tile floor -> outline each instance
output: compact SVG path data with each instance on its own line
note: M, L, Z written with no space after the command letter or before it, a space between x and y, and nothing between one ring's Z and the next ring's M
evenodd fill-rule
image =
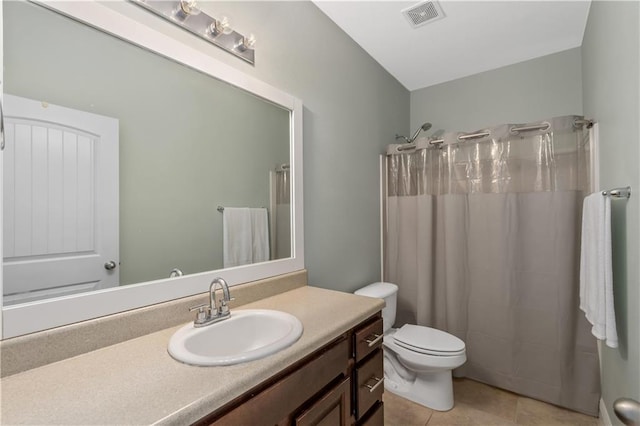
M527 425L554 426L566 425L583 426L598 426L598 419L593 417L571 411L467 379L454 379L454 391L455 405L453 409L447 412L440 412L432 410L397 396L389 392L384 393L384 411L385 426L442 426L447 425L484 426L494 425L498 426Z

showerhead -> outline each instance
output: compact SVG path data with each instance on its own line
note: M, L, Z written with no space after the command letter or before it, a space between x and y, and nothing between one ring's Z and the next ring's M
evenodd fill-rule
M412 143L417 137L421 131L425 131L429 130L432 126L429 122L423 124L420 128L418 128L411 138L407 138L407 137L399 135L396 134L396 140L400 139L404 139L406 143Z
M416 131L413 135L408 141L410 143L412 143L417 137L420 133L421 131L425 131L429 130L432 126L431 123L426 122L419 128Z

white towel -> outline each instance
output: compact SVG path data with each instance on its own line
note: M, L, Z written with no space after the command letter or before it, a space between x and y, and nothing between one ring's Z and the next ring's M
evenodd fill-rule
M251 213L249 208L234 208L226 207L223 212L223 263L225 268L249 264L253 262L253 253L252 222Z
M613 348L618 347L618 340L616 328L613 295L611 240L611 201L609 197L597 192L586 197L583 204L580 270L580 309L584 311L587 319L592 325L592 334L597 338L605 341L606 345Z
M268 213L266 208L251 208L252 235L252 255L253 263L268 261L270 252L269 247L269 234Z

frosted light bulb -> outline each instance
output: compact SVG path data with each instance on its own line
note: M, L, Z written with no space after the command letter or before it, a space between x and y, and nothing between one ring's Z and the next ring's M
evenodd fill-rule
M197 0L180 0L180 8L184 14L191 16L193 16L198 15L201 11L197 4Z
M220 20L215 20L210 24L208 28L208 32L211 36L216 37L222 34L232 34L233 30L230 25L227 17L224 17Z
M220 21L216 21L216 26L218 27L219 25L220 31L224 34L230 34L234 31L233 30L230 25L228 18L225 15Z
M247 37L245 37L244 42L245 47L249 49L253 49L255 47L256 41L254 34L251 34Z
M241 41L240 42L236 47L239 51L243 52L247 50L248 49L254 49L256 43L256 39L254 35L252 34L251 34L247 37L242 37Z

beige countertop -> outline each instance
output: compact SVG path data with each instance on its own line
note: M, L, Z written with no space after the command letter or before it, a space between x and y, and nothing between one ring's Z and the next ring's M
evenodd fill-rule
M294 345L276 354L257 361L225 367L196 367L183 364L171 358L167 351L167 345L171 336L180 326L160 331L7 377L0 381L1 403L1 424L178 424L183 425L196 421L324 345L378 311L383 307L383 300L306 286L241 306L235 309L265 308L288 312L300 319L304 327L303 335Z

